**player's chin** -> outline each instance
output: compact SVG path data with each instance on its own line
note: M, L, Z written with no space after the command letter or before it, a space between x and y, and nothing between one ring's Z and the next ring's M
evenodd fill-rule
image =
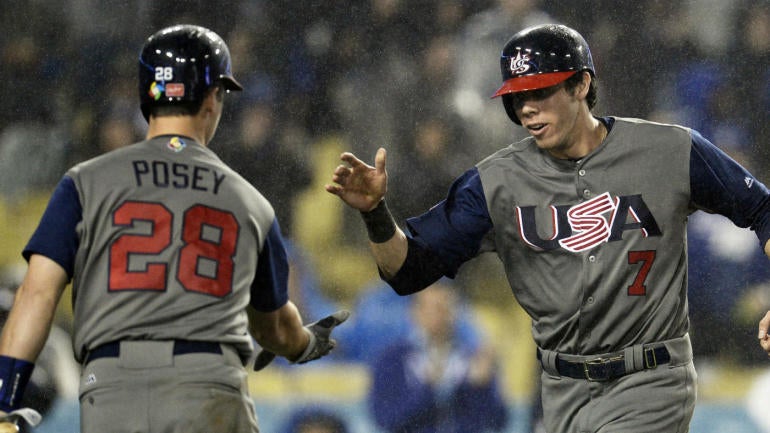
M558 143L554 140L550 138L546 137L538 136L539 137L534 137L536 145L542 150L552 151L559 148Z

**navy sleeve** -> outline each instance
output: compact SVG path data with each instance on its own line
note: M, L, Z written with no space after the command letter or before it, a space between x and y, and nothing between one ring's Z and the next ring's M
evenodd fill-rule
M274 220L258 258L256 275L251 287L251 298L250 303L256 310L264 312L274 311L288 302L288 272L289 268L286 250L278 222Z
M477 255L484 237L492 228L492 222L487 209L486 200L478 171L474 168L465 173L453 183L446 198L421 216L407 220L407 225L413 237L439 257L453 275L461 264Z
M411 294L431 284L443 275L453 278L461 265L478 254L483 239L492 228L492 222L487 210L486 201L478 170L474 167L455 180L450 189L447 198L437 204L424 214L407 220L409 244L406 260L397 274L387 282L400 294Z
M53 193L39 224L28 243L22 252L23 257L28 261L33 254L39 254L47 257L59 264L66 272L69 278L73 278L75 257L79 244L79 240L77 232L77 226L82 219L82 207L76 187L72 178L65 176L60 181Z
M739 227L748 227L755 231L763 248L770 237L770 193L765 185L760 182L747 170L697 132L692 130L692 149L690 161L691 200L696 207L711 213L718 213L728 218Z

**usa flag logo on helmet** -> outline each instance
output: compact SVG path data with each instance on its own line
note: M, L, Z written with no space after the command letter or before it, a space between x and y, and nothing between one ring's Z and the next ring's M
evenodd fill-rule
M510 70L512 75L518 75L526 73L532 66L530 62L530 56L519 51L515 57L510 58Z

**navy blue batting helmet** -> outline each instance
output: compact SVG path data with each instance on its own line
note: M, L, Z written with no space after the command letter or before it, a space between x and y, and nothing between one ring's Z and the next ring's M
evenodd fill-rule
M588 71L595 77L595 69L589 47L584 38L575 30L563 25L553 24L547 24L528 28L516 33L504 46L500 60L503 83L492 97L502 96L506 111L513 121L520 124L513 110L511 94L521 92L545 88L559 84L579 72Z
M186 102L196 102L202 100L208 89L215 85L221 85L227 90L239 91L243 89L233 76L229 49L221 37L214 32L204 27L192 25L175 25L158 31L147 39L141 52L139 60L139 89L142 113L148 120L151 107Z

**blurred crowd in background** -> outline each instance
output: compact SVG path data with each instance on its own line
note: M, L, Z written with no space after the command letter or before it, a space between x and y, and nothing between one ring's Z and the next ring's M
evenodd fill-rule
M379 283L366 249L365 232L357 216L341 208L333 211L326 226L322 214L337 204L324 196L322 185L329 180L340 150L351 150L370 163L378 146L388 148L391 208L398 221L423 212L443 197L452 180L488 154L524 136L525 132L509 121L499 101L489 99L500 83L499 51L514 32L531 25L555 21L575 28L589 41L597 70L600 98L594 114L643 118L693 127L770 184L770 0L347 0L256 0L222 1L121 0L4 1L0 21L0 186L3 284L17 284L20 251L43 210L29 202L46 197L69 165L144 138L146 123L138 109L137 56L146 37L162 27L176 23L200 24L220 33L230 47L235 75L246 91L229 95L222 124L210 148L249 180L273 203L283 230L306 271L294 270L296 300L309 320L328 313L334 303L359 307L360 320L373 322L392 299L373 301L370 314L363 315L366 297ZM755 346L754 328L760 312L770 307L770 266L752 233L731 227L729 222L700 215L692 219L690 304L696 352L707 358L754 365L767 359ZM460 291L471 304L515 305L503 279L489 278L495 265L482 261L460 281ZM366 353L352 343L348 353ZM359 335L349 341L368 341Z

